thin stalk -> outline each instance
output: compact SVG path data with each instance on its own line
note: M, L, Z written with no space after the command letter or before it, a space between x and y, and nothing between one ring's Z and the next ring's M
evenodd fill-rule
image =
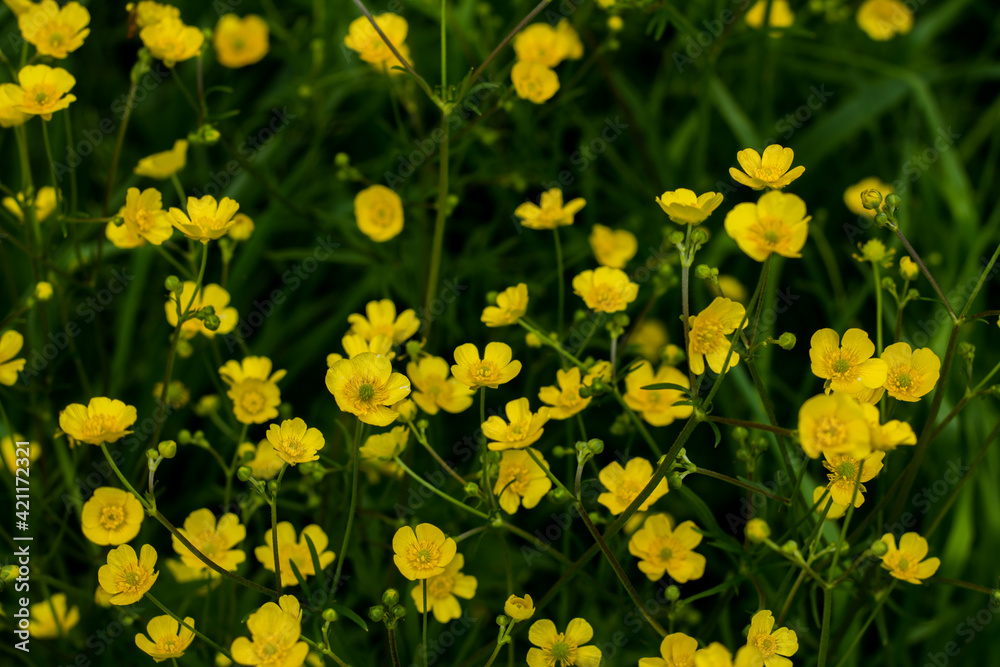
M428 667L427 624L428 613L427 596L427 580L425 577L422 581L423 615L422 634L422 651L424 667Z
M439 276L447 214L447 203L449 183L449 165L450 125L448 121L449 115L442 112L441 123L441 130L443 134L439 149L439 174L434 231L432 245L431 263L429 270L425 305L427 314L433 312L432 307L435 297ZM427 323L427 331L424 338L429 338L429 332L434 319L429 319Z
M964 318L973 302L981 289L987 277L991 272L994 265L1000 256L1000 247L999 245L987 265L981 273L978 281L960 314L960 318Z
M493 50L483 62L482 64L477 67L469 78L466 87L478 79L482 72L513 38L539 13L552 1L550 0L542 0L525 18L521 20ZM464 95L465 90L464 88L461 96Z
M736 426L740 426L749 429L753 429L766 431L790 437L795 435L796 431L792 429L788 429L761 423L723 417L708 414L707 419L713 422Z
M753 485L742 481L724 474L698 467L693 473L700 474L724 481L730 484L781 502L786 505L790 505L792 501L788 498L777 495Z
M401 667L401 664L395 637L395 628L391 626L388 630L388 640L393 667Z
M553 230L556 258L556 264L558 292L557 331L561 338L563 334L565 301L565 293L563 255L561 242L558 227L554 227Z
M488 515L475 509L468 505L441 491L436 487L430 484L418 475L411 469L397 456L393 460L409 475L416 481L443 499L456 506L483 519L489 519Z
M819 648L818 667L825 667L828 659L830 640L830 633L832 621L832 605L833 591L827 588L824 592L823 614L822 620L820 644Z
M928 280L941 300L948 310L954 322L958 322L959 318L954 311L949 301L915 250L905 237L899 227L895 226L894 231L912 258L919 266L923 274Z
M275 570L275 576L276 590L279 596L282 594L282 590L281 571L279 553L279 546L277 532L277 497L280 490L280 485L283 477L288 467L288 463L286 461L279 472L274 490L269 501L271 509L272 535L272 545Z
M336 595L344 561L345 561L357 506L359 461L359 452L363 427L363 423L359 420L355 431L352 461L352 478L351 499L348 516L348 521L343 540L333 582L332 592Z
M841 659L835 667L842 667L848 660L852 651L858 643L871 623L874 619L879 611L890 596L891 592L894 587L897 580L894 579L874 608L869 616L851 643Z
M123 115L109 169L108 176L106 183L104 199L102 207L102 215L107 217L109 209L111 193L116 176L117 168L120 157L127 128L132 112L137 86L137 82L132 82L128 94ZM99 243L98 248L102 246Z
M198 637L207 643L215 650L225 656L232 661L232 657L228 651L199 631L193 625L189 625L180 617L169 610L148 592L144 595L148 599L157 607L167 615L171 617L181 625L190 630Z
M877 343L877 355L881 356L883 349L883 333L882 310L882 289L880 281L880 274L877 261L871 261L874 280L874 284L876 299L876 321Z

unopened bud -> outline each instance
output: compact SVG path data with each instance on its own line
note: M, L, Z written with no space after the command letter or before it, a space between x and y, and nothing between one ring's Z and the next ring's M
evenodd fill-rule
M182 282L180 280L176 275L170 275L164 280L164 285L167 290L173 292L181 292L183 288Z
M390 588L385 591L382 596L381 600L384 605L390 607L397 605L399 601L399 594L396 589Z
M383 620L385 612L384 608L380 605L376 605L369 608L368 612L368 616L371 621L375 622L379 622Z
M712 275L712 268L705 264L700 264L695 267L695 277L704 280L710 278Z
M603 452L604 448L604 444L602 440L598 439L590 439L587 443L587 448L594 454L599 454Z
M880 212L875 215L874 222L878 227L885 227L888 223L888 217L884 212Z
M895 212L901 204L901 199L898 195L894 193L889 193L885 198L885 204L891 212Z
M862 205L865 209L872 210L878 209L882 201L882 195L878 190L872 189L862 191L861 196Z
M171 440L159 442L158 449L159 455L166 459L171 459L176 455L177 447L176 441Z
M680 597L680 591L678 587L674 585L671 585L666 588L665 595L667 600L672 602L678 600Z
M510 619L508 616L501 614L496 617L496 622L498 626L502 627L506 627L510 623Z
M881 540L874 540L869 548L872 555L880 558L885 555L888 551L888 546Z
M248 466L240 466L237 471L237 477L240 481L245 482L251 478L253 473L252 469Z
M795 335L789 332L785 332L780 335L778 342L779 347L785 350L791 350L795 347L797 340Z
M323 620L327 622L334 622L338 620L339 616L335 610L331 608L323 609L322 616Z
M770 537L771 531L768 524L765 520L758 518L753 518L746 524L745 532L747 539L751 542L757 544L762 543Z
M668 485L670 490L680 490L683 486L683 478L677 473L673 473L668 479Z

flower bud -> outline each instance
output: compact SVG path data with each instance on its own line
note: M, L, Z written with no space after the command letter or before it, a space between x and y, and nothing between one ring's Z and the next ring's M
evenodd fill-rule
M586 444L587 448L594 454L599 454L603 452L604 448L604 444L602 440L594 438L596 439L590 439Z
M522 598L511 594L505 603L504 610L506 615L515 621L522 621L531 617L535 612L535 608L531 596L526 594Z
M795 347L797 340L795 335L789 332L785 332L780 335L778 342L779 347L785 350L791 350Z
M53 288L51 283L45 281L41 281L36 284L34 292L35 298L42 302L48 301L51 297L53 292Z
M496 617L496 621L497 625L501 627L505 627L509 624L511 619L507 616L502 614Z
M337 167L345 167L349 166L350 162L350 158L348 154L343 152L338 152L335 156L334 162Z
M686 355L683 349L677 345L673 344L669 344L661 351L661 357L668 365L677 366L685 360Z
M874 223L879 227L885 227L888 223L888 217L885 213L879 212L874 219Z
M612 32L618 32L622 30L624 26L624 21L620 16L614 15L608 18L607 23L608 29Z
M496 290L487 292L486 296L486 300L488 305L495 306L497 302L498 292Z
M710 278L712 275L712 268L705 264L699 264L695 269L694 273L696 278L704 280Z
M549 496L554 502L562 504L569 500L569 495L563 488L557 488L550 491Z
M221 321L219 317L213 314L205 317L204 324L205 328L211 331L217 331L221 325Z
M325 622L334 622L338 620L339 616L335 610L331 608L323 609L322 617Z
M899 271L902 278L909 281L916 279L919 273L919 266L909 257L902 257L899 261Z
M158 458L159 454L157 450L151 448L146 450L146 455L148 460L154 460Z
M383 594L381 598L383 605L390 607L397 605L399 601L399 592L395 589L391 588L386 590Z
M872 555L880 558L885 555L888 551L888 546L881 540L874 540L869 548Z
M869 189L861 192L861 198L862 204L865 209L872 210L878 209L882 201L882 196L878 190L873 189Z
M885 198L885 204L891 212L895 212L899 208L901 204L901 199L898 195L894 193L889 193Z
M464 493L466 498L471 497L481 497L481 490L478 484L471 482L465 484L464 489Z
M685 236L683 232L677 231L676 230L671 232L668 236L668 242L672 245L677 245L683 243Z
M380 605L376 605L369 608L368 612L368 616L371 621L375 622L379 622L383 620L385 612L384 608Z
M745 535L750 542L757 544L762 543L770 537L771 531L769 525L765 520L758 518L752 518L747 524L745 528Z
M677 473L672 473L668 479L668 485L670 490L680 490L683 486L683 478Z
M240 481L245 482L251 478L253 473L251 467L243 465L239 467L237 471L237 477Z
M704 227L699 226L694 228L691 233L691 240L697 244L704 244L710 239L710 232Z
M176 441L170 440L160 442L157 449L160 456L161 456L165 459L171 459L176 455L177 447Z
M19 576L20 572L19 566L15 565L4 565L0 570L0 582L7 584L13 583L18 576Z
M179 293L183 290L183 285L179 278L175 275L170 275L165 279L164 284L165 288L169 291Z
M680 592L678 587L674 585L671 585L666 588L665 593L666 599L671 602L677 601L680 597Z
M396 620L404 618L406 615L406 609L401 605L394 605L391 610L392 615Z
M791 555L797 553L799 548L797 542L793 540L788 540L782 545L781 549L783 553Z

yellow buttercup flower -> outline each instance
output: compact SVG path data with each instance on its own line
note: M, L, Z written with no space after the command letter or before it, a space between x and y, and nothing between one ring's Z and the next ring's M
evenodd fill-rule
M324 447L325 440L321 432L316 428L307 428L306 422L300 418L296 418L289 420L285 420L280 424L271 424L266 436L272 447L275 454L288 464L293 465L318 460L318 451Z
M537 620L529 629L528 639L535 646L529 649L527 655L528 667L598 667L602 660L602 652L597 646L585 645L593 638L593 629L587 621L581 618L574 618L569 623L564 633L558 632L554 623L547 619Z
M40 55L63 59L81 46L90 32L88 26L91 18L87 9L77 2L70 2L61 8L54 0L44 0L18 16L18 25L25 41L32 44Z
M484 435L489 439L488 449L492 451L501 451L509 449L524 449L535 443L543 433L543 426L549 419L549 408L541 407L536 414L531 412L528 398L520 398L507 403L505 409L507 421L496 415L490 416L481 426Z
M404 342L416 333L420 327L420 323L412 309L404 310L397 318L395 305L388 298L380 301L369 301L366 306L366 317L357 313L349 315L347 319L351 326L351 332L363 336L367 341L372 341L374 337L380 334L391 338L394 343L399 344Z
M535 104L542 104L553 97L560 87L559 79L556 72L542 64L536 62L520 61L515 64L511 71L511 79L518 97L529 101Z
M21 125L32 117L17 108L23 102L23 91L17 84L11 83L0 83L0 127L7 128Z
M176 19L180 19L180 9L171 5L161 4L151 0L142 0L135 4L130 3L126 6L126 10L134 13L136 25L140 28L149 26L169 18Z
M742 172L734 168L729 169L730 176L737 182L757 190L768 188L779 190L798 178L805 170L805 166L798 166L793 169L789 170L794 160L794 150L773 144L764 149L763 157L753 149L749 148L737 152L737 160L743 170Z
M514 215L521 219L523 226L532 229L553 229L560 226L573 225L575 214L581 210L586 205L586 201L580 197L563 204L563 192L558 188L553 188L541 194L539 206L529 201L522 203L515 210Z
M69 607L65 593L56 593L46 600L30 605L29 610L28 631L31 637L38 639L52 639L68 635L70 630L78 624L80 617L78 606Z
M863 459L853 457L849 454L836 454L824 453L824 467L830 472L827 476L830 495L834 502L841 505L850 505L853 497L854 506L859 508L864 501L864 493L867 491L863 483L871 480L880 472L883 466L884 452L878 451L871 454ZM861 477L858 484L859 465Z
M705 360L714 373L718 374L728 369L723 368L731 346L728 335L745 326L745 309L743 305L724 297L716 297L709 306L697 315L689 317L689 339L687 352L690 368L696 376L705 372ZM730 356L728 368L736 366L740 358L739 354L734 350Z
M661 357L661 352L669 341L668 331L662 322L654 318L644 318L627 339L628 344L637 346L639 355L650 361L658 361Z
M626 378L626 391L623 397L627 406L638 414L648 423L653 426L667 426L675 420L690 417L694 408L690 405L674 405L684 399L680 390L664 389L648 390L642 388L650 385L664 383L674 384L689 388L690 384L688 376L675 368L665 364L660 366L654 376L652 365L647 361L642 361Z
M731 654L727 648L718 642L714 642L703 649L698 650L693 657L693 667L758 667L762 664L761 659L756 650L746 646L741 647L737 652L734 662ZM654 667L665 667L657 663ZM754 657L758 658L755 663Z
M137 647L158 662L182 657L185 651L191 644L195 636L192 630L168 615L161 615L152 618L145 627L149 637L141 633L135 635L135 642ZM187 626L194 627L194 619L186 616L183 623Z
M24 13L30 11L37 4L31 0L3 0L4 4L8 7L15 16L19 16Z
M301 667L309 653L309 644L299 640L301 636L301 621L274 602L267 602L247 618L247 626L252 638L238 637L232 642L230 650L234 660L241 665L258 665L264 667Z
M618 269L603 266L593 270L586 270L574 277L572 284L575 294L581 297L589 308L597 312L612 313L625 310L629 304L636 299L639 286L631 281L626 273Z
M834 520L843 517L848 509L848 505L836 503L833 499L829 489L825 486L818 486L814 488L812 504L816 505L815 511L819 516L823 517L827 520Z
M456 380L474 389L481 387L497 388L501 384L505 384L517 376L521 369L521 361L512 360L512 352L510 347L504 343L492 342L486 345L482 359L480 358L478 349L474 344L468 343L459 346L454 353L456 363L451 368L452 374Z
M492 492L497 496L500 507L509 514L514 514L521 505L527 510L536 506L551 488L552 484L545 471L533 459L527 450L509 449L502 453L499 465L497 481ZM540 452L532 449L538 459L548 468L548 464Z
M547 386L540 389L538 396L541 401L549 405L549 414L551 418L560 420L567 419L577 414L588 406L593 398L589 397L585 398L580 396L581 380L581 372L579 368L574 366L567 371L557 369L556 378L557 386Z
M450 371L448 363L442 358L429 355L407 365L407 374L411 381L414 389L411 398L427 414L435 415L441 409L453 414L462 412L472 405L473 397L473 390L453 377L449 377Z
M477 585L477 579L462 572L464 565L464 558L462 554L456 554L449 564L444 567L444 571L440 574L427 579L427 604L435 619L440 623L445 623L461 617L462 613L458 598L471 599L475 596ZM412 589L411 594L418 612L424 614L424 606L422 586L417 586Z
M236 241L247 241L250 237L255 229L255 225L252 219L244 213L237 213L233 219L233 225L229 229L227 233L228 237Z
M249 460L245 460L243 464L251 468L254 478L264 481L274 479L280 471L284 462L277 454L269 441L265 438L259 441L255 447L252 443L244 443L240 445L240 453L244 457L248 454L252 456Z
M917 441L916 434L908 423L897 420L891 420L884 424L880 424L880 416L878 408L870 404L862 404L861 406L869 427L872 449L882 452L894 450L898 445L915 445Z
M914 19L912 10L905 4L897 0L866 0L858 9L856 19L858 26L874 41L887 41L899 34L907 34L912 30Z
M852 254L852 257L857 261L865 263L870 262L878 264L886 268L890 268L895 254L895 249L887 249L884 243L878 239L870 239L863 244L858 243L860 254Z
M18 460L24 461L24 457L17 452L16 442L26 442L24 436L15 433L13 436L7 435L0 437L0 458L2 458L6 470L12 475L16 475L16 470L26 466L18 464ZM41 454L42 449L40 443L34 442L30 444L28 455L28 460L29 466L35 462Z
M384 356L390 361L395 358L395 354L392 350L393 342L392 338L383 334L377 334L369 340L359 334L349 333L342 338L342 345L347 354L347 358L353 358L361 354L369 352ZM339 354L331 361L332 355L328 355L328 367L343 357Z
M396 426L391 431L369 436L359 451L362 459L375 459L389 461L403 452L408 444L409 429L404 426Z
M763 610L756 613L752 618L747 640L747 646L756 650L755 663L767 667L792 667L792 662L788 658L796 653L798 649L797 634L788 628L773 629L775 622L772 612L768 610ZM758 657L762 662L758 662Z
M76 79L63 68L53 68L46 65L27 65L18 72L19 90L10 89L9 93L15 101L14 110L30 115L39 115L46 121L50 120L55 112L66 108L77 98L68 92L75 86Z
M237 548L246 536L246 528L241 524L237 515L232 513L226 513L217 519L212 510L203 508L189 514L179 532L194 545L197 550L228 571L235 571L238 565L246 560L246 553L241 549ZM203 571L211 577L219 574L191 552L176 536L172 536L173 547L185 566L197 571Z
M392 67L402 65L379 34L373 27L367 17L361 16L352 21L344 40L344 45L359 54L361 59L377 67L391 72ZM409 60L409 52L404 43L408 32L408 23L404 18L396 14L386 12L374 17L376 24L403 57Z
M372 240L378 242L385 242L395 237L402 231L404 224L404 213L401 198L391 189L383 185L376 184L368 187L358 193L354 200L354 209L355 217L359 230Z
M22 350L24 339L18 331L10 330L5 332L0 337L0 385L13 386L17 381L18 373L23 369L26 363L26 359L13 359Z
M771 0L771 7L767 22L769 27L786 28L794 24L794 15L787 0ZM758 29L763 26L767 9L768 0L759 0L745 13L745 21L750 27ZM780 33L772 32L770 36L775 36Z
M881 541L889 548L881 558L883 567L895 578L915 584L921 584L923 580L933 575L938 569L940 565L940 559L935 557L924 560L928 552L928 544L926 539L914 532L909 532L901 536L898 549L892 532L884 534Z
M582 58L584 51L584 47L579 35L567 18L563 18L556 24L556 35L566 59L575 60Z
M681 632L669 634L663 638L660 646L661 658L641 658L638 662L638 667L693 667L695 657L698 651L698 640Z
M53 213L56 207L56 193L54 188L50 186L44 186L37 190L32 204L36 222L43 222ZM20 222L24 223L24 211L26 198L24 192L19 192L15 197L5 197L2 202L3 206Z
M215 332L207 328L202 320L192 318L185 320L181 327L181 334L184 339L188 340L200 334L210 339L217 335L223 335L232 331L238 324L238 311L229 305L231 296L228 291L216 284L205 285L192 302L197 284L193 281L185 281L179 299L182 313L191 303L191 313L207 306L212 306L221 324ZM166 318L171 327L176 327L178 320L177 307L178 301L172 294L165 303Z
M834 393L829 395L822 394L808 399L800 408L798 426L801 445L805 453L811 458L817 458L822 454L848 454L856 458L864 458L871 450L871 438L864 412L859 404L847 395L840 393Z
M198 55L204 43L204 35L199 28L185 25L181 20L171 17L166 17L153 24L143 28L140 32L140 38L153 57L162 60L166 67L171 68L177 63L190 59Z
M246 424L262 424L277 417L277 408L280 403L280 391L276 384L286 375L286 370L279 370L272 373L272 362L268 357L249 356L238 362L232 359L219 369L219 374L230 387L226 394L233 402L234 414L239 422Z
M259 16L251 14L241 18L234 14L226 14L220 17L213 34L213 46L219 63L228 68L238 68L257 63L265 57L269 49L268 24Z
M69 436L71 441L97 445L116 442L133 431L127 429L134 424L137 418L136 408L116 399L104 397L95 397L90 400L88 405L76 404L69 405L59 414L59 423L61 430Z
M595 258L600 265L618 269L623 269L636 254L638 249L638 243L635 235L626 230L614 230L601 224L594 224L589 238L589 242Z
M899 262L899 271L902 278L909 281L915 280L918 276L920 271L919 267L909 256L903 256Z
M624 468L617 462L613 462L599 472L599 479L608 491L599 495L598 502L607 507L613 515L621 514L639 494L652 478L654 469L651 463L646 458L636 457L628 461ZM638 511L647 511L659 498L668 493L669 489L665 479L661 478L650 494L639 507Z
M805 243L808 233L808 223L812 217L806 215L805 203L795 195L772 191L761 196L757 203L740 203L727 214L724 223L727 234L734 239L741 250L756 261L763 262L773 253L792 258L801 257L801 250Z
M295 529L290 522L284 521L277 524L277 534L279 551L281 580L284 587L298 585L298 580L295 576L291 566L292 561L304 579L317 574L305 536L311 540L318 556L321 569L328 567L335 560L335 552L325 550L329 543L328 537L320 526L313 524L306 526L297 541ZM267 530L264 534L265 545L256 547L254 553L258 561L270 572L275 572L273 541L273 530Z
M444 573L446 567L455 558L457 550L456 542L437 527L428 523L421 523L415 527L405 526L397 530L393 537L392 544L394 553L393 560L403 576L411 581L427 579Z
M863 215L869 218L874 218L877 212L875 209L866 209L863 205L861 196L863 192L874 189L881 193L883 197L893 192L892 186L875 177L867 177L845 189L843 197L846 207L853 213L860 216Z
M665 572L678 583L682 584L703 577L707 558L693 551L701 542L703 536L692 521L686 521L674 528L666 515L658 514L646 519L642 528L631 537L628 547L630 553L640 559L637 567L652 581L657 581L663 578Z
M326 376L326 386L335 399L340 410L356 415L362 422L378 426L385 426L396 420L399 414L388 407L406 398L410 392L410 381L406 376L393 371L390 361L384 357L368 352L351 359L340 360L328 369Z
M563 19L555 29L547 23L535 23L527 26L516 35L513 41L514 50L518 61L524 63L536 63L548 68L554 68L567 58L576 59L582 57L583 47L577 34L569 22Z
M672 221L678 224L698 225L708 218L718 207L723 202L723 195L715 192L707 192L697 196L692 190L681 188L674 191L666 191L656 198L656 202Z
M87 539L98 545L119 545L129 542L138 535L145 515L144 509L139 501L131 493L112 487L101 487L95 490L91 498L84 503L81 514L82 532Z
M157 558L157 552L150 544L143 545L138 556L131 546L124 544L108 552L107 563L98 570L98 577L101 587L113 595L110 600L111 604L121 606L133 604L142 598L145 593L149 591L160 574L154 570Z
M528 302L528 290L526 284L520 283L515 286L506 289L497 295L496 306L488 306L483 311L481 319L488 327L500 327L514 324L526 313Z
M132 234L141 238L155 245L160 245L171 237L173 230L171 219L166 212L162 210L162 197L160 192L154 188L149 188L141 192L138 188L129 188L127 192L126 203L118 212L118 216L124 218L124 224Z
M526 594L521 598L511 594L505 602L504 613L514 621L519 622L527 619L534 615L535 610L531 596Z
M105 237L116 247L122 249L131 249L143 246L147 243L146 239L138 235L135 231L124 224L116 225L114 221L106 223L105 232Z
M235 223L233 218L239 208L239 204L228 197L223 197L219 202L209 194L200 198L188 197L186 213L175 207L170 208L169 213L173 225L187 237L205 243L223 237Z
M736 278L732 276L723 274L718 276L719 287L721 290L721 295L712 284L712 292L738 302L745 303L750 295L746 287Z
M885 362L877 358L872 358L875 353L875 346L865 331L855 328L848 329L845 333L842 341L836 331L825 327L812 335L810 346L811 371L818 377L826 380L826 392L837 391L854 395L866 389L874 389L882 386L886 382L887 367Z
M168 179L186 166L186 158L188 146L188 141L184 139L178 139L171 150L156 153L141 159L133 171L137 175L162 180Z
M592 387L594 380L598 379L605 383L609 383L611 380L612 370L610 362L606 360L599 360L592 365L587 371L582 381L583 386Z
M888 366L887 377L884 387L891 397L908 402L915 402L933 390L940 376L941 359L929 348L912 349L908 343L902 342L887 346L880 357Z

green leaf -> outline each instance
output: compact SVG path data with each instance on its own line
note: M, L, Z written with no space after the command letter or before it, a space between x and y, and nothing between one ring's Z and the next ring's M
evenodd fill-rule
M320 588L325 589L325 576L315 545L307 533L302 533L305 539L309 550L314 570Z
M641 389L648 390L660 390L667 389L676 390L686 394L691 390L687 387L670 383L657 383L648 385L641 387Z
M311 591L306 583L305 578L301 573L298 568L294 560L290 560L289 562L292 569L293 573L297 580L299 584L303 589L307 596L311 597Z
M327 605L339 614L351 620L364 630L366 632L370 631L366 623L358 614L343 605L335 603L331 603Z

